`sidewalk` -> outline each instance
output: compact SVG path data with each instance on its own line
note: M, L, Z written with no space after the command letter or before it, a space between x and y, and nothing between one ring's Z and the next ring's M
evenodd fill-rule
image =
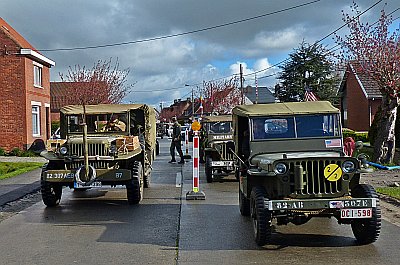
M23 197L27 194L38 191L40 188L40 179L41 169L37 169L11 178L0 180L0 206ZM41 162L45 163L46 159L39 157L0 157L0 162Z

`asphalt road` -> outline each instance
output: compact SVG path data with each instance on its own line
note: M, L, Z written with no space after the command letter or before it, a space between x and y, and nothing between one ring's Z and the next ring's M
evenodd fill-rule
M206 195L206 201L187 201L184 196L191 188L191 163L187 163L183 166L169 163L168 139L161 139L161 153L154 164L151 187L145 190L144 199L141 204L132 207L126 204L125 189L120 188L95 190L80 192L64 189L60 207L46 208L43 203L39 202L0 222L0 264L172 264L342 264L399 264L400 227L384 221L380 238L374 244L363 246L356 245L350 226L340 225L333 219L314 219L302 226L277 226L273 236L272 244L260 248L254 242L250 220L240 215L238 207L238 184L232 177L224 181L210 184L206 183L202 172L200 188Z

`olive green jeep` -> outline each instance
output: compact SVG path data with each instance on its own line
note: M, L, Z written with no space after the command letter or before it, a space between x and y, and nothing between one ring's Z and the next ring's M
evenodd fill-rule
M41 177L41 190L43 202L48 206L57 206L60 201L63 187L84 190L97 187L122 185L126 186L128 204L138 204L143 196L143 188L149 186L152 166L156 150L156 124L155 109L143 104L102 104L98 105L87 105L84 112L82 105L72 105L63 107L60 111L60 139L48 140L47 149L40 154L47 159L48 163L43 166Z
M371 185L360 184L360 162L355 158L346 156L343 151L342 129L339 110L328 102L319 101L315 102L301 102L246 105L237 106L233 110L233 119L236 163L235 173L239 179L239 207L242 215L251 217L253 223L255 240L258 245L264 245L271 242L273 220L278 225L285 225L291 222L297 225L305 224L313 217L335 217L339 224L350 224L356 240L361 244L368 244L377 240L381 227L381 211L377 194Z
M202 119L202 133L201 138L204 151L205 163L205 173L208 184L212 182L216 179L220 179L234 170L234 157L232 153L234 150L234 145L232 135L232 115L220 115L218 116L207 116Z

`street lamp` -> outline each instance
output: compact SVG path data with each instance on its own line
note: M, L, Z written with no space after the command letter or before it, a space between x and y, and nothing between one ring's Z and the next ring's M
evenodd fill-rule
M191 99L192 103L191 101L192 107L192 124L194 121L194 97L193 86L191 86ZM191 85L185 84L185 86L189 86Z

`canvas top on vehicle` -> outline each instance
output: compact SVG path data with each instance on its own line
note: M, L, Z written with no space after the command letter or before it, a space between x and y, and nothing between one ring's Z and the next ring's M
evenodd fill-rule
M85 112L87 116L99 114L110 114L131 113L131 118L140 115L144 121L138 122L144 126L146 131L146 143L150 146L155 146L156 140L156 132L155 128L156 120L155 109L145 104L99 104L97 105L85 105ZM70 105L62 107L60 110L61 116L61 123L65 122L64 116L81 115L84 113L83 106L81 105ZM61 124L62 129L62 137L65 137L67 125ZM128 130L125 132L111 132L114 133L121 133L119 134L129 133ZM133 121L126 121L130 123ZM91 133L89 129L89 134ZM125 124L128 126L129 124ZM133 126L133 124L129 125Z
M338 109L331 105L331 103L326 101L315 101L313 102L288 102L282 103L262 104L242 105L238 106L233 109L233 114L235 115L248 117L251 116L275 116L303 114L309 114L318 113L322 114L327 113L339 113L339 109Z
M202 119L202 122L227 122L232 121L232 116L230 115L219 115L215 116L207 116Z

